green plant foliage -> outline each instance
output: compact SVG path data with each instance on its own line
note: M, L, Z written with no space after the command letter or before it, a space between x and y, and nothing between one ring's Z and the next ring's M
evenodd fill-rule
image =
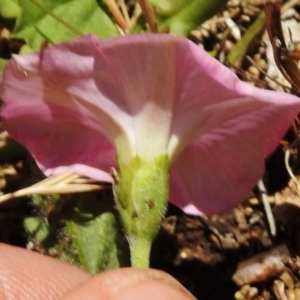
M0 3L0 16L4 19L14 19L18 18L21 12L21 9L18 4L18 1L14 0L1 0Z
M119 35L117 29L107 13L101 0L84 0L35 0L41 5L84 34L92 33L103 39ZM57 43L78 37L78 34L74 32L57 20L47 12L30 0L19 0L19 4L22 10L21 15L13 32L13 36L25 39L28 45L35 51L40 49L42 42L46 40L51 43Z
M176 35L180 35L187 36L193 28L209 19L224 7L228 0L209 0L211 1L203 0L149 0L154 7L159 17L158 22L160 32L169 32Z
M34 195L32 199L35 206L35 215L24 219L24 227L28 235L29 240L32 241L37 249L42 248L47 253L68 262L79 266L94 274L104 271L121 267L130 266L130 256L128 243L124 235L117 217L113 196L111 191L107 192L94 192L62 196L56 195L42 196Z
M111 193L99 199L99 193L84 193L86 194L76 195L76 200L72 204L73 207L68 216L66 223L66 229L76 249L80 263L88 271L95 274L103 271L122 267L130 265L129 256L129 249L125 237L121 234L120 225L117 219L115 210L113 197Z
M40 247L41 246L48 250L56 245L57 242L56 233L57 228L48 223L49 212L57 206L61 201L61 197L58 195L44 196L36 195L32 195L32 202L35 208L33 215L25 218L23 224L24 228L28 235L28 239L33 242L36 246Z
M265 30L265 14L263 10L258 16L254 23L248 28L246 32L238 42L237 42L232 51L231 50L227 57L227 62L231 64L238 65L241 60L244 56L248 48L256 37Z
M46 224L46 223L42 221L39 217L27 217L24 221L24 227L29 235L30 235L30 237L40 244L41 244L48 238L49 234L49 228Z
M0 27L4 27L11 30L14 28L15 23L16 19L20 16L21 10L21 9L18 4L18 0L0 0Z

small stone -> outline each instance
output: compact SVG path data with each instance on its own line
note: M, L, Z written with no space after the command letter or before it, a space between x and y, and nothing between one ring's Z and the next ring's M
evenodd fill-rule
M236 300L244 300L245 298L245 296L239 291L237 291L234 296Z
M294 281L291 275L286 271L284 271L281 275L280 277L281 279L285 284L288 288L293 288L294 286Z
M253 77L258 78L259 78L260 74L260 72L258 68L256 66L252 65L248 68L248 71Z

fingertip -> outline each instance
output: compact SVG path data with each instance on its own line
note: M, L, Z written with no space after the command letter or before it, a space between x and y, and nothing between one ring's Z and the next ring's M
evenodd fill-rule
M124 269L115 270L103 273L85 281L63 297L64 300L81 299L87 298L90 300L98 299L109 300L132 300L136 299L151 300L170 299L177 300L188 300L195 299L181 284L168 274L158 270L148 269L145 270L139 269L126 268Z
M138 300L142 299L145 300L164 300L168 299L177 300L191 300L195 299L191 294L186 291L175 286L169 285L164 282L152 281L147 281L149 282L144 282L138 285L126 287L121 290L119 290L117 294L109 300L134 300L134 299Z
M0 244L0 299L57 299L77 285L92 275L76 267L60 261L56 259L39 254L31 251L16 247L3 244Z

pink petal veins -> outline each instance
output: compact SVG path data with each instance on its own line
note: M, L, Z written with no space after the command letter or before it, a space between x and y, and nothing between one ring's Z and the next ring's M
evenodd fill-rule
M263 173L263 157L272 151L300 108L300 100L292 95L261 90L241 82L231 71L186 39L160 34L141 34L100 41L95 36L88 36L48 48L41 53L24 56L15 56L7 65L1 85L1 95L5 102L1 114L5 126L12 136L25 145L33 155L46 175L73 168L80 173L100 180L111 181L108 171L114 164L115 154L124 164L137 155L149 161L158 155L168 153L172 162L171 177L171 201L190 213L212 213L227 209L243 199Z
M194 214L211 214L226 210L233 207L249 194L251 190L261 177L264 169L264 155L272 152L290 124L299 108L298 98L280 93L264 91L252 88L252 92L257 92L261 97L265 95L274 99L269 104L256 110L247 112L216 126L201 136L181 153L175 163L171 173L171 193L170 198L172 202L180 207L186 212Z

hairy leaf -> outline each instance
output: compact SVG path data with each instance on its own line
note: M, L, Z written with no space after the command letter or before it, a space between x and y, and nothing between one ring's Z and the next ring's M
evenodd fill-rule
M37 2L48 9L57 16L61 18L66 22L71 25L84 34L89 33L93 33L103 39L119 35L117 29L113 22L108 15L101 0L84 0L86 1L78 0L37 0ZM48 13L42 9L31 0L20 0L20 6L22 10L22 14L14 31L14 35L18 37L22 37L34 51L39 50L42 42L46 40L52 43L56 43L72 39L78 37L78 34L74 32L61 23Z

